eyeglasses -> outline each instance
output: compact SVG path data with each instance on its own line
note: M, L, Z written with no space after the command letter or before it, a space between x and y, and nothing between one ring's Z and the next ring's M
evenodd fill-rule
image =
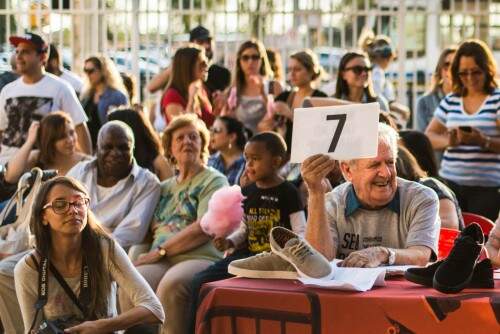
M211 129L210 127L210 132L215 133L215 134L222 133L223 131L223 129L214 127L212 127Z
M83 71L88 75L90 75L96 71L96 69L94 68L84 68Z
M66 200L62 199L57 199L48 204L44 205L42 209L44 210L50 207L51 207L54 212L55 213L61 215L67 213L69 210L70 206L72 206L79 211L86 209L88 207L90 200L86 197L82 197L70 202Z
M261 59L260 55L254 54L252 55L243 55L239 58L243 61L246 62L250 60L257 61Z
M357 65L358 66L354 66L346 68L345 67L345 71L349 71L350 70L357 75L359 75L363 73L363 72L367 72L367 73L371 71L372 69L372 67L363 66Z
M458 72L458 76L462 79L465 79L470 76L474 78L476 78L482 75L483 73L483 71L476 69L477 70L465 71Z

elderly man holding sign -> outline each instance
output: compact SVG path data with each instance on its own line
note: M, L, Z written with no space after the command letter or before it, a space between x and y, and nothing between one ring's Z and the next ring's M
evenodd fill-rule
M378 149L375 157L341 160L340 167L347 182L325 195L324 186L324 178L334 167L333 159L330 155L317 154L309 157L302 164L302 175L309 191L309 215L307 223L306 238L310 244L329 259L338 258L343 259L340 265L347 267L375 267L386 264L408 264L423 265L436 258L438 236L440 225L438 210L438 198L432 190L417 183L397 178L395 164L397 156L397 145L398 135L396 131L385 124L378 123ZM338 143L343 143L341 138Z

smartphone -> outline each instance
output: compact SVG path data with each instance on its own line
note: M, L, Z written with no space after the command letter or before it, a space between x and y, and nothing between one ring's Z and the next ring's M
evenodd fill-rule
M468 132L472 132L472 128L469 126L459 126L459 128L461 131Z

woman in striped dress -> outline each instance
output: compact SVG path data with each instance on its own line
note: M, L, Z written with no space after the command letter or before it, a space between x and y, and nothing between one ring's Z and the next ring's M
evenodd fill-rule
M467 40L460 45L456 53L451 67L452 85L452 92L442 99L426 132L433 145L434 149L445 149L440 171L440 176L445 179L457 196L461 207L463 211L476 213L487 217L493 220L497 217L500 205L500 91L494 77L496 73L496 66L492 53L484 42L477 40Z

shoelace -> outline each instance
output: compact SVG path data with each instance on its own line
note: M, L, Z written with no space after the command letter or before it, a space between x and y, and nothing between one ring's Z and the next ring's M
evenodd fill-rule
M296 257L300 262L304 262L306 256L311 255L312 255L312 252L304 242L299 242L299 243L289 248L290 253Z

